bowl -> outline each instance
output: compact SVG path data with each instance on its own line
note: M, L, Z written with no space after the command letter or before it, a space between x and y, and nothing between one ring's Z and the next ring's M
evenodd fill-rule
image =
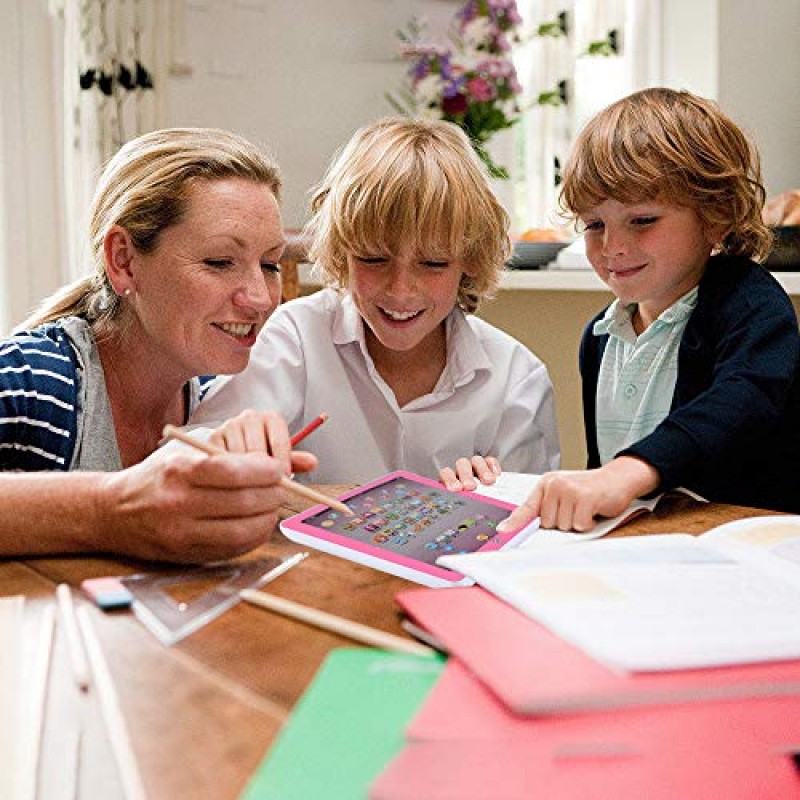
M570 243L565 241L557 242L539 242L517 241L513 245L513 253L507 264L507 268L521 270L531 270L540 269L555 259L560 251Z

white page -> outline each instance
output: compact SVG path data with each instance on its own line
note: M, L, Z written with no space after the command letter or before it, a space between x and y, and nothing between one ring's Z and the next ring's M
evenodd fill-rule
M703 534L699 537L710 545L741 560L745 560L767 573L800 585L800 515L769 515L736 520L719 526Z
M584 533L566 532L555 529L540 527L520 546L524 549L568 542L587 541L602 537L620 525L630 517L643 512L653 511L661 495L647 500L636 500L621 514L615 517L598 521L591 531ZM479 483L475 493L502 500L517 505L521 505L538 482L540 475L511 472L503 472L492 486Z
M608 666L633 671L652 671L800 658L800 584L770 575L689 535L671 534L621 538L591 542L581 546L449 556L439 559L440 563L472 577L481 585Z

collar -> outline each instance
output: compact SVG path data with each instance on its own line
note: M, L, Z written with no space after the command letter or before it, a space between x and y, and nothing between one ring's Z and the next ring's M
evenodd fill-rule
M594 324L592 331L594 335L600 336L606 334L617 337L625 341L636 341L637 337L633 327L632 318L637 307L636 303L624 305L617 298L610 305L601 319ZM662 312L650 327L655 331L681 323L689 317L697 304L698 286L695 286L673 304Z

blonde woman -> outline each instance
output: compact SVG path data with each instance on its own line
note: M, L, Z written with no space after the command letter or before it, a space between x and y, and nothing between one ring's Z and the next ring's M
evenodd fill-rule
M95 272L44 303L13 336L0 343L0 469L22 474L0 475L0 554L109 551L148 558L200 561L229 557L257 546L270 535L283 494L276 484L288 470L306 470L316 462L309 455L291 454L286 424L274 414L268 417L272 457L223 456L208 458L187 449L153 455L166 424L184 425L199 400L199 376L237 372L244 368L261 327L280 299L278 264L285 242L278 205L280 178L274 162L238 135L215 129L170 129L147 134L123 146L109 162L99 180L91 213L90 236Z
M358 130L334 161L312 196L312 217L307 227L312 255L329 288L281 306L261 333L247 371L227 379L200 404L192 423L215 424L246 408L278 410L294 428L323 409L330 413L330 422L308 439L308 448L318 456L322 466L312 476L320 483L359 482L400 468L435 477L463 456L459 469L471 478L473 471L487 478L500 459L505 469L540 473L558 466L559 454L552 387L545 365L519 342L471 314L496 287L510 249L508 216L492 192L484 170L462 129L448 122L385 118ZM263 425L258 414L252 414L250 430L223 428L214 435L234 450L264 447Z

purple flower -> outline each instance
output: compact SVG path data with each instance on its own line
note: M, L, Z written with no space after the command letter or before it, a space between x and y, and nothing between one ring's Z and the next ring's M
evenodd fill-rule
M400 101L387 94L388 98L397 111L414 115L447 119L461 126L474 142L486 143L495 132L512 126L519 120L520 112L514 98L522 91L513 62L508 54L512 42L519 40L516 29L521 21L515 0L464 0L455 15L453 35L448 46L420 41L424 26L412 20L406 31L398 34L403 46L402 55L409 62L408 79L409 97ZM495 177L508 177L506 170L493 163L485 149L478 147L478 153Z

